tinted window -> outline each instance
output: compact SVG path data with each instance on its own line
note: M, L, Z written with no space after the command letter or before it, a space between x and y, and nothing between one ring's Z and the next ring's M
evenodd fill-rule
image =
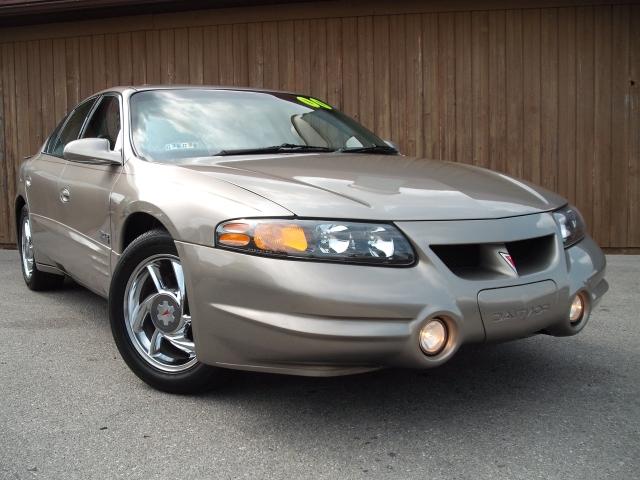
M44 151L46 153L51 154L59 135L60 130L67 120L68 116L65 116L59 123L49 137L45 146Z
M104 96L88 123L82 138L103 138L109 140L111 150L113 150L120 130L120 111L118 98L114 96Z
M312 98L280 93L222 90L190 89L172 89L140 92L133 95L130 99L133 142L139 154L148 160L172 161L181 158L214 155L222 151L258 148L288 144L337 150L341 148L382 146L388 148L383 141L365 128L324 102Z
M77 139L86 117L90 111L96 99L91 99L77 107L71 114L67 122L62 129L51 150L51 154L57 156L62 157L63 151L67 143Z

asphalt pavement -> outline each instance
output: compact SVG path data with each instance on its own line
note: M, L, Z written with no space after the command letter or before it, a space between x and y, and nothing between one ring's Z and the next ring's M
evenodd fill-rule
M110 335L105 301L71 282L58 292L34 293L23 285L16 251L0 251L0 479L225 479L248 478L325 479L378 478L403 479L640 479L640 256L609 256L608 278L611 289L580 336L565 338L541 336L504 344L466 347L445 366L428 371L389 370L349 377L319 379L236 372L228 386L214 393L193 397L169 395L150 389L133 375L120 358Z

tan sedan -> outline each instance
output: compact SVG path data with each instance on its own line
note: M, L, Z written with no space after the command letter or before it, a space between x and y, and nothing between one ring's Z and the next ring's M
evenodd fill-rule
M129 367L148 384L170 392L191 392L216 386L228 369L322 376L356 373L391 366L427 369L444 363L465 343L508 340L542 332L558 336L578 334L607 288L604 254L587 234L579 212L556 194L499 173L464 165L399 156L397 149L320 99L288 93L211 87L143 87L116 87L87 98L61 121L37 154L25 161L20 169L15 210L24 280L34 290L60 286L66 275L109 300L110 320L115 342Z

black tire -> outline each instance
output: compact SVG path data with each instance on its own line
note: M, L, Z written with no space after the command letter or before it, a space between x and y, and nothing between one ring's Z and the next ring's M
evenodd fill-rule
M127 285L136 268L147 259L155 255L163 254L178 255L173 239L165 230L152 230L138 237L126 248L116 267L111 281L109 297L109 314L112 333L117 347L122 357L132 371L142 380L152 387L165 392L183 394L191 394L211 390L221 385L227 376L225 370L197 362L186 371L171 373L163 371L155 367L142 357L133 344L125 325L124 299Z
M25 283L30 290L37 291L42 291L51 290L59 288L63 285L65 277L61 275L52 274L38 270L37 266L34 261L30 277L25 268L22 245L24 234L24 225L29 213L26 204L22 209L20 217L20 221L18 227L18 250L20 258L21 269Z

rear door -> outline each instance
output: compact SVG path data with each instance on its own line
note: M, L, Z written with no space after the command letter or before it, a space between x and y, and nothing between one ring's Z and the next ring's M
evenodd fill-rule
M111 231L110 208L110 197L113 186L121 172L122 166L85 162L68 161L60 180L60 185L66 196L62 210L62 222L65 226L67 245L63 264L67 272L78 281L95 292L103 296L107 294L110 275ZM109 140L111 151L122 151L121 116L121 97L115 93L109 93L100 97L92 111L79 138L105 138Z
M64 230L61 225L62 215L62 205L59 181L67 163L62 157L64 146L70 141L77 139L88 115L97 99L92 98L79 105L68 115L61 122L48 139L42 152L31 159L26 181L27 187L27 197L30 213L31 227L36 259L39 263L54 265L60 263L60 250L64 245Z

